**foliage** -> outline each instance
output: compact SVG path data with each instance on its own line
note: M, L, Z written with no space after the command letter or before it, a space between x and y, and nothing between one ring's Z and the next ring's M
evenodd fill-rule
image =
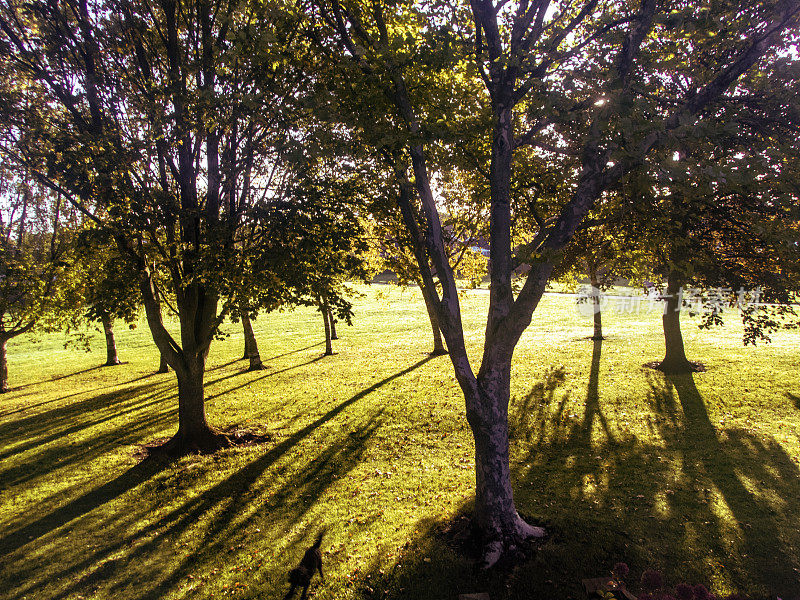
M70 222L74 226L75 215L59 196L26 179L19 171L20 166L6 159L0 159L0 336L6 340L31 330L38 325L47 329L56 329L60 324L56 315L66 301L64 291L68 281L76 275L69 270L72 252Z

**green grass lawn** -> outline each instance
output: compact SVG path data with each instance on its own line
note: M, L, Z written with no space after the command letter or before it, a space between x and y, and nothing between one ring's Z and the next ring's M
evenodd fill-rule
M492 598L582 599L580 579L605 575L616 561L628 562L634 582L645 568L660 568L670 582L704 583L720 594L738 590L759 597L800 598L800 334L776 334L773 345L744 348L735 318L725 328L702 332L687 318L684 328L689 358L705 362L708 372L668 378L641 365L663 356L659 314L606 314L603 344L590 342L591 321L577 314L573 297L546 295L515 352L511 411L512 465L517 507L527 517L545 522L554 534L532 560L511 572L478 579L469 561L450 549L440 533L443 523L468 510L474 482L473 446L448 357L427 358L432 343L419 291L373 285L356 303L353 327L341 326L334 357L322 357L322 319L312 309L261 316L254 324L267 371L245 373L242 335L238 325L226 325L229 338L213 343L206 380L208 419L219 428L243 427L271 435L269 444L230 449L211 456L190 456L169 465L136 461L137 446L174 433L177 415L175 375L153 374L159 361L144 321L133 331L118 329L121 367L99 368L105 357L100 334L90 354L63 348L63 335L19 340L9 345L11 392L0 397L0 597L11 599L283 598L287 575L320 529L328 529L323 544L326 579L311 585L317 599L374 598L455 599L458 593L489 591ZM466 335L474 361L479 357L488 295L474 292L463 299Z

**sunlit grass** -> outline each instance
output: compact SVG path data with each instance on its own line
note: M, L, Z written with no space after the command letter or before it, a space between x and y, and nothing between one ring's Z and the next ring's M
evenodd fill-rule
M545 296L515 354L511 415L513 473L518 507L527 516L545 521L555 534L534 560L503 577L477 580L469 562L449 549L435 532L441 523L469 507L473 486L473 447L448 357L427 358L431 338L419 292L374 285L357 302L353 328L341 325L335 356L322 358L322 319L312 309L261 316L254 324L267 371L246 373L240 328L228 324L229 338L213 344L207 378L208 418L219 428L248 428L272 435L269 444L233 449L208 457L187 457L169 466L136 463L136 446L172 434L176 425L175 375L154 375L158 359L145 325L117 332L123 365L105 369L101 335L90 354L64 349L61 335L9 344L11 393L0 397L0 587L7 598L281 598L288 588L285 576L320 529L325 528L325 583L312 586L317 598L455 598L457 593L488 589L494 598L580 598L580 578L604 575L617 560L629 562L634 580L644 568L661 568L669 578L709 584L721 593L735 590L760 595L800 596L800 383L797 334L779 334L772 345L743 348L738 324L702 333L686 319L687 353L708 365L708 372L669 379L640 365L663 355L659 314L606 314L606 342L591 343L591 322L577 314L572 297ZM466 334L473 360L479 359L488 296L480 291L463 297Z

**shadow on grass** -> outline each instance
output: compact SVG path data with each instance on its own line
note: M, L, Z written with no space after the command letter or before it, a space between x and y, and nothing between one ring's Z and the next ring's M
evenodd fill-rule
M5 417L26 412L47 405L57 403L76 396L84 395L88 395L101 390L113 387L119 387L129 385L147 379L156 375L158 373L152 372L124 382L115 382L90 389L79 390L70 394L33 404L26 403L20 408L5 412L0 412L0 417ZM15 395L15 400L38 393L34 389L26 393ZM36 384L31 384L10 390L13 392L24 387L46 384L50 381L47 381ZM78 373L83 373L97 369L99 367L95 367ZM65 375L60 378L68 377L70 375Z
M357 584L365 598L455 598L459 593L488 592L492 600L543 598L563 600L584 597L580 579L607 575L614 563L625 560L631 567L634 585L642 571L651 567L661 570L672 585L681 581L719 585L760 598L795 598L800 592L800 560L796 549L800 544L800 470L778 442L745 429L716 430L692 375L670 376L648 372L647 409L631 418L646 419L653 436L643 441L625 432L624 420L615 420L613 431L603 406L600 362L601 342L595 342L583 414L564 414L568 395L562 372L550 370L512 410L510 419L516 445L513 475L516 503L521 513L545 523L554 535L531 560L511 571L478 578L468 560L451 549L440 534L442 520L423 519L413 526L418 534L394 565L378 559ZM461 513L470 511L469 504L461 506Z
M791 400L792 400L798 410L800 410L800 395L793 394L787 392L787 397Z
M58 381L68 378L77 376L101 369L107 365L97 365L82 370L53 377L52 378L39 381L31 382L18 386L13 387L8 391L15 392L51 382Z
M161 402L161 394L172 387L166 382L153 382L113 392L97 395L29 416L9 421L0 426L0 443L4 449L0 454L2 460L75 434L85 429L97 426L130 413L151 407ZM0 470L0 476L8 483L15 483L7 479L8 473ZM45 467L53 463L39 460Z
M224 390L212 395L206 396L206 401L212 400L231 392L242 388L264 379L278 375L295 369L315 363L323 359L325 356L319 356L302 363L289 366L279 370L266 372L262 371L254 371L244 370L209 381L204 385L209 386L234 377L248 373L265 373L259 376L251 378L241 384Z
M266 363L273 360L284 357L307 350L324 345L324 342L320 342L318 343L312 344L296 350L294 350L277 355L262 359L262 362Z
M198 459L199 472L185 468L165 471L164 476L147 482L139 494L147 498L164 489L168 503L160 510L146 501L141 507L111 507L103 513L94 510L144 480L133 473L156 473L147 463L14 532L0 548L9 558L5 579L19 582L13 597L35 596L54 581L63 582L54 598L69 598L111 578L115 581L109 592L113 597L163 598L186 582L187 575L203 568L219 565L224 556L247 543L253 524L265 528L258 542L278 545L286 540L288 532L312 509L317 499L334 483L358 465L376 430L381 426L383 407L368 411L366 417L349 415L360 420L355 426L326 429L313 455L298 454L296 446L380 387L415 370L431 359L427 358L377 382L329 410L261 454L236 472L196 493L183 496L180 487L185 480L193 482L202 477L203 470L212 471L225 454ZM82 515L87 520L83 526L93 526L95 543L79 548L59 543L65 532L58 529ZM24 578L36 559L27 556L28 544L37 540L36 551L46 548L49 555L38 563L42 569L49 569L48 577ZM283 586L285 573L276 581L254 581L254 585L277 588ZM289 460L296 475L281 482L281 474L286 468ZM174 552L177 543L192 545L193 549ZM124 553L124 561L115 558ZM166 555L177 559L165 560Z
M110 502L136 486L159 471L164 467L154 461L146 461L136 465L118 477L87 493L56 510L18 529L3 537L0 541L0 556L4 556L15 551L28 544L34 543L41 537L59 528L106 503Z

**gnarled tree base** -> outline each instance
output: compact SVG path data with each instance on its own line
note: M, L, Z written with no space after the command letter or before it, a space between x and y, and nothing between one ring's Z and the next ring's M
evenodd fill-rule
M483 571L495 568L511 567L530 558L535 550L548 537L548 533L543 527L530 524L520 517L514 527L514 533L510 532L501 540L495 539L489 540L472 516L460 515L438 528L438 533L446 544L458 553L475 562L476 568Z
M251 362L247 370L248 371L254 371L265 370L266 366L260 361L256 363Z
M122 364L122 362L117 359L113 359L115 360L109 360L101 366L106 367L113 366L117 366Z
M510 561L515 562L522 558L527 556L526 549L528 549L531 541L544 539L546 535L545 528L531 525L517 515L513 523L500 532L500 538L496 532L488 540L485 533L482 537L482 554L477 566L481 570L487 570L492 568L502 561Z
M686 374L698 372L705 372L706 368L704 364L698 361L687 361L676 362L672 361L655 361L647 363L643 366L661 371L666 374L674 375L677 374Z
M429 356L433 357L438 356L448 355L449 354L447 350L445 349L435 349L429 353Z
M229 437L224 433L209 428L208 431L189 436L179 430L173 437L163 442L142 447L143 458L153 458L160 457L170 459L174 459L191 454L211 454L219 450L231 447L232 443Z
M192 454L210 454L223 449L240 446L247 446L269 442L273 438L269 435L261 434L247 430L234 429L224 432L209 428L209 432L199 440L190 440L178 433L171 438L165 438L161 440L156 440L151 444L140 446L134 454L141 459L163 458L169 460Z

